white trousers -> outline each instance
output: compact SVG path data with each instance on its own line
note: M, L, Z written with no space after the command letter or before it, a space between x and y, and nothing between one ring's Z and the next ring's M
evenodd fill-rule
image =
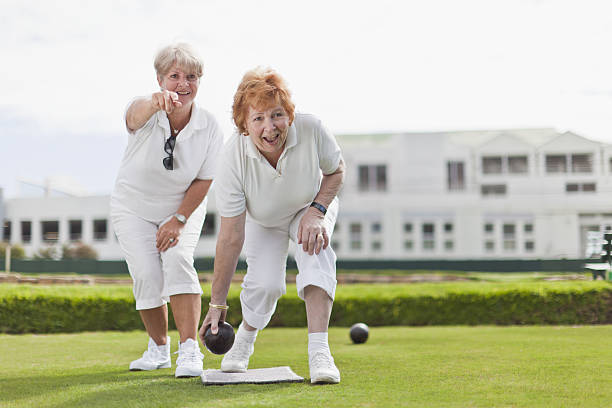
M299 211L288 225L271 228L264 227L248 219L245 226L245 247L247 266L247 271L242 284L242 290L240 296L243 318L249 325L258 329L262 329L266 327L275 311L278 299L286 292L286 263L289 241L293 241L295 246L295 259L298 271L296 282L298 296L304 300L304 288L309 285L317 286L325 290L331 299L335 298L336 280L336 256L331 246L321 250L319 254L310 255L302 249L302 245L297 245L297 234L300 221L308 207ZM338 211L338 201L336 197L329 207L324 220L324 225L330 240L332 236Z
M206 212L206 205L202 204L194 211L187 221L178 238L178 244L161 253L156 249L156 234L160 226L172 218L172 215L158 223L145 220L134 214L126 211L113 211L111 215L114 230L117 236L119 244L125 256L129 271L133 281L133 290L137 310L156 308L167 303L170 296L178 294L203 294L197 273L193 265L194 261L193 255L200 236Z

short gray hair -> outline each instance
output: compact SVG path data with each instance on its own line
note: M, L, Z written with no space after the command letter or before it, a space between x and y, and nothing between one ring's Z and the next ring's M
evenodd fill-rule
M203 62L201 58L192 46L186 43L174 43L166 46L159 50L154 61L154 66L158 76L162 76L169 72L174 64L190 73L196 74L199 79L203 74Z

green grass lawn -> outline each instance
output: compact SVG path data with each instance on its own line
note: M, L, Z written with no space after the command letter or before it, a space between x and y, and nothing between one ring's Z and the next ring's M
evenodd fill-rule
M129 361L140 356L147 341L145 332L108 332L52 335L0 335L0 406L5 407L264 407L596 407L610 406L612 399L612 326L555 327L478 327L430 327L416 328L398 327L372 328L368 342L362 345L351 345L346 328L331 328L330 345L343 378L339 385L314 386L309 383L262 385L202 386L199 379L174 379L172 368L151 372L128 372ZM251 368L289 365L299 375L308 377L306 329L298 328L271 329L259 333ZM219 368L220 357L206 352L205 368ZM172 351L176 350L177 333L172 331Z

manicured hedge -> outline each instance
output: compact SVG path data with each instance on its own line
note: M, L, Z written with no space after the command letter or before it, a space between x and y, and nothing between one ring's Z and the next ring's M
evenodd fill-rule
M440 286L440 291L432 290L432 285L409 285L404 289L377 290L377 285L370 285L360 290L351 289L337 295L331 318L331 326L349 326L356 322L364 322L372 326L407 325L471 325L560 324L564 325L585 324L612 324L612 287L609 283L583 282L569 284L544 286L540 284L515 285L467 284L462 292L461 285ZM93 291L80 293L75 289L62 296L56 289L49 289L49 295L42 290L29 291L9 290L0 293L0 333L49 333L112 330L144 329L128 289L112 295ZM280 302L269 326L303 327L306 322L304 303L289 290ZM228 321L235 326L241 321L238 290L232 289L228 298L230 307ZM202 297L203 304L207 304L209 300L207 296ZM170 313L170 328L175 327Z

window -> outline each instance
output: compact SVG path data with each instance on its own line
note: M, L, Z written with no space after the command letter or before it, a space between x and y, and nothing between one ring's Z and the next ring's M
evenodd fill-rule
M72 241L77 241L82 240L82 221L80 220L69 220L69 239Z
M445 223L444 226L444 232L447 233L452 233L453 231L453 224L451 223Z
M572 173L592 173L592 154L571 154L571 163Z
M512 240L504 240L504 250L507 251L514 251L516 248L516 241Z
M490 223L486 223L485 225L484 223L484 229L485 233L493 233L494 229L494 224Z
M209 213L208 215L207 213L202 227L200 238L212 236L214 236L216 231L216 217L214 213Z
M382 229L382 226L380 222L374 222L376 223L372 223L371 228L371 232L374 233L380 233Z
M21 240L23 243L27 243L31 242L31 234L32 232L31 221L21 221Z
M508 172L514 174L523 174L528 173L528 160L527 156L508 156Z
M405 240L404 243L404 249L407 251L412 251L413 247L413 241L411 240Z
M358 168L358 187L359 191L386 191L387 187L386 165L360 165Z
M350 233L350 246L351 250L360 250L362 247L362 240L361 235L362 231L362 227L360 223L351 223L349 227Z
M377 252L381 250L382 248L382 243L379 241L373 241L371 245L372 250Z
M484 197L485 196L506 195L507 190L506 185L501 184L499 185L481 185L481 193Z
M43 242L57 242L59 239L59 221L41 221L42 237Z
M529 223L525 224L524 225L524 232L527 233L532 233L533 231L533 224Z
M488 157L482 157L482 166L483 174L502 174L502 156L492 156Z
M503 227L503 232L504 238L514 238L516 229L514 224L504 224Z
M567 159L565 155L546 155L545 160L546 173L567 173Z
M331 245L334 251L336 251L336 252L340 250L340 242L336 240L332 240Z
M535 245L533 241L525 241L525 251L528 252L533 252L535 248Z
M485 251L488 252L494 252L495 250L495 242L490 240L486 240L488 241L485 241Z
M594 183L566 183L566 192L570 193L585 192L596 192L596 184Z
M2 238L4 242L10 242L11 236L11 221L7 220L4 221L3 229L3 233Z
M454 161L448 161L447 164L447 185L449 191L455 191L464 190L465 188L464 162Z
M413 229L412 223L405 223L404 226L404 232L407 233L412 233Z
M454 241L450 240L446 240L444 243L444 247L446 251L452 251L454 248Z
M566 173L571 171L571 173L592 173L593 169L593 162L591 153L586 154L550 155L546 155L546 173Z
M99 241L106 240L107 236L107 220L105 219L96 219L94 220L93 221L93 236L94 240Z
M516 248L516 243L515 239L516 235L516 228L514 224L503 224L503 229L502 227L504 241L503 242L503 249L506 251L514 251Z
M431 251L435 249L435 243L434 239L435 229L435 225L432 223L424 223L422 226L422 232L423 238L422 245L423 249L427 251Z

